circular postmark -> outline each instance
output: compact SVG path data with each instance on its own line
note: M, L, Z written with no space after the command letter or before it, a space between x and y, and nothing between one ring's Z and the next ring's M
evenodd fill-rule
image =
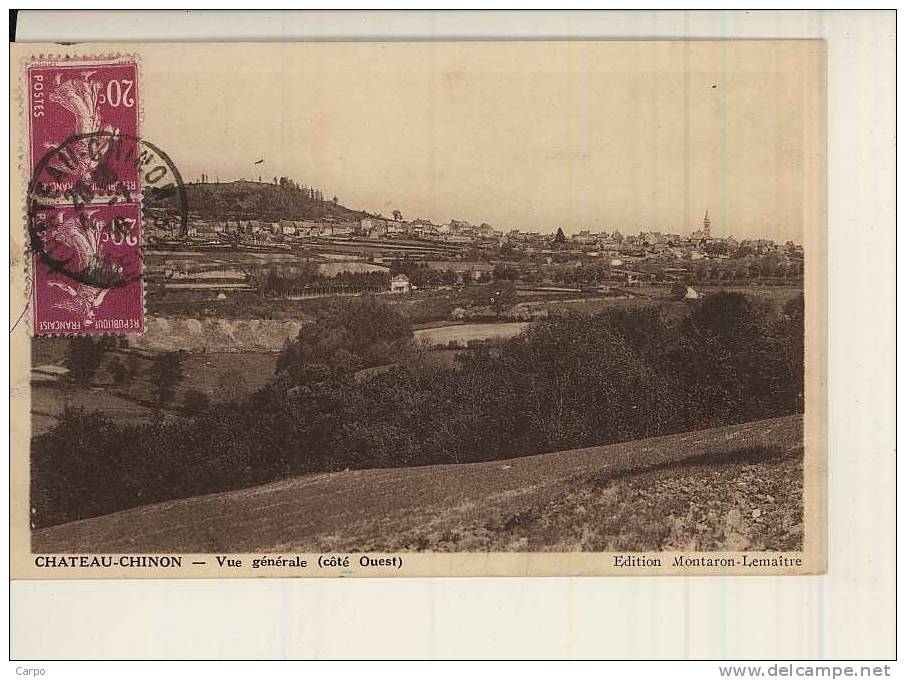
M185 231L188 215L185 187L179 172L168 155L152 143L134 136L108 131L74 135L52 148L37 162L27 189L29 247L49 270L87 286L104 289L128 285L143 276L142 244L142 222L165 214L163 219L176 221L181 232Z

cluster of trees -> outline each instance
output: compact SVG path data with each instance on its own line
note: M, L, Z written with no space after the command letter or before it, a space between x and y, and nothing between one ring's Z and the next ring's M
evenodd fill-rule
M191 183L186 185L186 197L193 210L206 218L219 219L237 217L274 220L283 219L315 219L330 216L340 219L357 220L366 215L362 212L350 210L339 204L339 200L335 195L328 200L325 193L319 188L298 183L287 177L274 177L272 182L263 180L259 177L257 182L243 180L223 183ZM148 207L176 210L176 196L162 195L157 197L151 197Z
M406 259L394 260L391 266L392 273L404 273L413 284L420 288L445 285L480 283L508 281L532 284L541 283L545 281L569 284L593 283L608 280L610 269L605 262L594 263L537 265L531 267L518 267L511 263L498 261L494 263L493 271L483 273L477 280L472 278L470 274L462 275L451 269L431 269L423 262ZM565 262L568 258L560 257Z
M453 270L441 270L429 268L425 262L406 258L394 259L390 264L391 274L405 274L414 286L421 288L433 286L454 285L458 283L460 279L459 275Z
M85 384L91 381L102 364L106 352L110 349L118 347L120 339L115 336L76 336L69 340L65 362L71 380L80 384ZM125 377L125 369L122 376Z
M104 367L115 385L124 386L134 381L140 376L144 375L150 384L157 403L162 404L170 400L183 377L182 364L182 355L178 352L169 352L156 355L147 367L143 368L143 361L135 354L128 355L114 352L126 347L128 343L124 337L112 336L80 336L69 339L65 364L69 371L68 380L79 385L91 384L95 380L100 369Z
M686 266L689 270L689 276L692 282L717 282L762 280L771 279L784 282L797 282L803 279L803 262L776 254L763 255L751 255L741 259L713 260L689 262L672 259L633 263L631 268L652 274L654 280L660 282L667 281L665 266ZM615 278L608 260L594 262L566 264L561 256L561 261L537 266L533 268L517 267L502 262L495 265L493 275L496 280L518 281L529 284L549 282L573 285L594 284L611 280Z
M781 254L772 254L762 255L750 254L739 258L720 260L697 261L692 267L692 274L695 281L704 282L747 281L754 279L773 279L796 282L801 281L804 273L804 262L800 259L789 259Z
M527 332L499 347L469 351L452 369L409 362L363 379L354 372L364 365L380 365L404 349L412 334L402 316L375 300L358 300L336 305L315 324L307 325L282 356L275 381L245 401L176 421L123 426L99 414L67 410L57 428L35 439L32 448L32 495L36 525L49 525L166 499L233 489L315 471L485 461L704 428L798 412L803 408L803 305L801 297L780 309L740 294L722 293L706 298L681 318L664 317L656 306L593 316L568 316L533 325Z
M273 183L283 189L289 189L301 192L305 196L311 201L324 202L324 196L323 191L316 187L310 187L296 182L290 178L281 176L278 180L277 176L273 178Z
M487 285L463 287L455 298L456 305L467 307L490 307L498 318L504 310L515 305L518 301L518 295L514 284L506 280L500 280Z
M333 276L327 276L318 270L317 265L296 266L293 270L264 269L249 273L250 283L263 295L287 295L331 289L359 289L386 289L389 283L389 275L385 272L342 272Z
M315 321L302 326L295 341L286 346L277 361L278 387L286 388L343 375L350 375L363 368L385 365L398 360L404 353L413 349L413 336L409 322L399 311L373 297L364 297L347 300L335 300L319 312Z

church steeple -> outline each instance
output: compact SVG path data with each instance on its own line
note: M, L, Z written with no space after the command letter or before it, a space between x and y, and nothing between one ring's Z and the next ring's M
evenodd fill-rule
M705 239L710 239L710 230L711 222L709 216L709 212L707 208L706 210L702 224L703 224L703 235Z

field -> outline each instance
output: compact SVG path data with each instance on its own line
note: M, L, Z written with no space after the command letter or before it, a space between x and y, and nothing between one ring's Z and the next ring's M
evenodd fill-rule
M72 389L33 386L31 392L31 414L32 436L36 436L52 429L66 406L103 412L119 422L141 422L152 417L153 409L117 395L101 387Z
M776 304L782 305L801 294L804 289L800 286L710 286L706 285L704 286L696 286L696 289L705 294L712 294L720 291L731 292L737 292L772 301Z
M123 359L131 356L137 363L139 374L128 384L120 386L105 384L82 386L61 381L52 386L32 385L32 435L36 436L52 428L66 405L104 413L120 422L140 422L150 419L158 409L153 400L153 387L146 374L152 364L148 358L137 355L108 354L104 362L105 367L116 355ZM212 404L244 398L267 383L273 376L278 355L272 353L188 353L182 356L183 378L173 397L163 405L163 412L177 416L183 409L187 392L194 390L207 394ZM105 381L106 370L102 367L98 377Z
M90 553L143 552L375 551L499 551L710 550L795 550L802 546L802 420L798 415L606 446L476 464L364 470L311 475L242 490L166 502L34 531L31 549L36 552Z
M481 341L496 339L507 339L517 335L531 324L525 322L506 322L502 323L480 323L453 325L447 325L431 328L425 328L413 331L416 341L423 341L433 345L445 346L452 341L464 346L470 341L475 340Z

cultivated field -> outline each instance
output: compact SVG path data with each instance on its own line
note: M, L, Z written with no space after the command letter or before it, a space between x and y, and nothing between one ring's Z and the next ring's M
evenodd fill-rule
M237 491L165 502L32 532L32 550L38 552L174 552L345 551L496 551L713 550L795 550L802 546L802 417L792 416L612 445L476 464L352 471L312 475Z
M94 388L88 387L73 389L54 387L33 386L31 392L31 416L32 436L37 436L52 429L57 423L60 416L66 406L102 412L119 422L139 423L150 419L153 415L153 409L116 395L104 388L98 387Z
M432 345L446 345L453 340L462 346L466 346L469 341L476 340L507 339L517 335L530 325L528 322L504 322L502 323L483 323L452 325L448 325L432 328L425 328L414 331L413 335L417 341L424 341Z
M116 353L106 356L98 375L106 383L102 385L81 385L62 380L51 386L33 385L31 393L32 402L31 411L32 437L53 429L66 406L100 412L120 422L139 423L151 419L160 408L154 401L154 388L148 373L151 369L151 360L140 355ZM213 404L246 398L273 378L278 355L274 353L247 353L185 353L182 357L183 376L172 397L162 405L163 413L177 415L184 411L189 391L205 393ZM125 385L111 385L107 367L114 357L125 361L134 360L139 371L138 375Z

